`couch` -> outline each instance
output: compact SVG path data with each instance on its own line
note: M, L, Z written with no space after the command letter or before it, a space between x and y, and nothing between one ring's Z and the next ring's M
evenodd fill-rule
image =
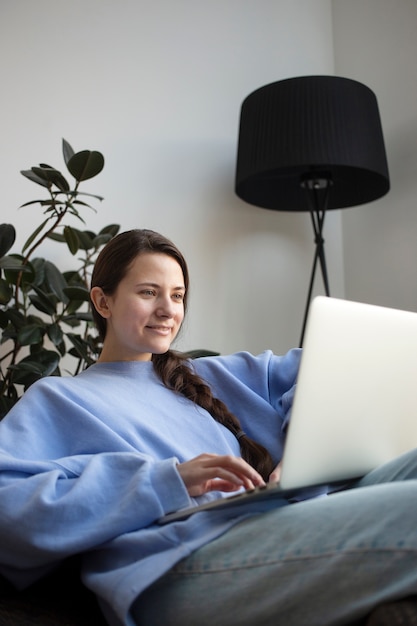
M82 585L79 576L79 561L76 557L67 561L51 574L23 591L17 591L10 583L0 576L0 626L106 626L107 622L103 618L94 595Z

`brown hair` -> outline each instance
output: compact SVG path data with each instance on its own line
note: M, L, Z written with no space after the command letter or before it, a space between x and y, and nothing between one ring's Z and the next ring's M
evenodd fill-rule
M167 387L191 400L209 412L214 419L229 429L235 436L239 436L239 441L242 457L251 465L267 480L273 468L273 462L268 451L262 446L243 434L239 420L228 409L224 403L213 395L207 383L193 371L188 358L184 355L169 349L165 354L153 354L152 360L156 373ZM99 286L107 296L114 294L120 281L124 278L131 264L140 253L162 253L174 258L180 266L183 274L185 290L184 307L186 311L189 288L189 276L186 262L182 254L171 241L158 233L144 229L136 229L121 233L112 239L103 249L98 257L92 274L91 287ZM106 319L101 316L92 304L92 313L102 341L106 334Z

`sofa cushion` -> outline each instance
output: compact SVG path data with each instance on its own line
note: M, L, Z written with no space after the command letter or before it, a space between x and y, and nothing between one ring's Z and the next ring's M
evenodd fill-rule
M23 591L18 591L7 581L0 576L0 626L93 626L105 626L106 622L101 613L94 595L82 585L79 576L79 560L70 558L55 571Z

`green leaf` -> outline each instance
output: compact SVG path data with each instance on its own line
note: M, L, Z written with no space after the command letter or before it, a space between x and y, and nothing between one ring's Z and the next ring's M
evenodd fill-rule
M67 271L63 273L63 275L66 281L68 286L80 286L86 288L86 286L82 276L81 276L79 272L72 270L71 271Z
M90 298L88 289L81 286L70 286L65 288L64 289L64 293L68 296L69 300L76 300L85 302L89 302Z
M0 308L0 328L5 329L8 324L8 317L6 313L2 310ZM1 339L0 342L1 343L2 343Z
M14 383L24 384L26 388L38 379L42 377L52 375L57 369L60 359L60 355L53 351L43 349L36 353L36 360L33 360L33 356L26 357L16 365L8 367L13 372L12 379Z
M72 333L68 333L67 336L73 345L74 350L70 350L70 353L78 357L91 362L90 349L89 344L85 341L78 335Z
M67 165L69 171L78 182L89 179L99 174L102 170L104 166L104 157L100 152L87 150L76 153L72 156L68 162Z
M94 247L94 242L95 234L90 231L82 231L74 228L73 230L76 234L78 238L79 248L83 250L88 250Z
M62 358L66 353L67 351L67 348L64 340L55 346Z
M75 318L81 321L88 322L88 323L93 322L93 317L91 313L92 312L87 311L85 312L79 312L75 313Z
M46 186L50 187L53 183L61 191L66 192L70 190L69 184L61 172L53 168L46 165L41 164L40 167L32 167L32 170L35 175L46 180L49 184Z
M0 259L0 268L4 270L8 270L12 272L31 271L26 266L22 264L23 257L19 255L9 255L4 257ZM14 283L14 275L12 280Z
M85 301L75 300L71 300L67 306L65 310L65 316L62 317L62 322L72 326L79 325L80 323L75 316L75 314L85 303Z
M109 234L113 236L114 237L118 233L120 229L120 225L116 224L112 224L106 226L100 230L99 234Z
M60 271L53 263L49 261L45 261L45 281L48 287L59 299L62 303L67 303L68 299L65 294L64 289L67 285L65 279L63 275Z
M75 153L73 149L69 143L64 139L62 141L62 145L64 160L67 166L69 161Z
M86 192L82 191L77 191L76 196L77 194L77 197L81 195L86 196L92 197L100 201L104 201L104 197L99 195ZM88 206L90 205L85 205Z
M64 316L62 319L62 323L64 323L72 328L74 328L80 326L80 321L74 316L76 315L67 315L69 316Z
M16 232L14 226L10 224L0 224L0 257L2 257L7 254L7 253L13 245L15 241L16 236Z
M0 397L0 420L4 418L5 416L18 400L17 393L13 386L9 386L8 389L9 394L12 389L16 397L11 397L11 395L7 396L4 395Z
M194 349L196 350L191 350L184 353L188 358L192 358L192 359L210 356L219 356L220 353L213 351L205 349Z
M45 323L44 319L39 316L32 314L31 314L27 316L27 323L31 324L35 324L43 328L45 328Z
M38 373L40 374L42 369L40 364L36 361L26 359L26 360L23 359L20 363L10 366L9 369L16 372L27 372Z
M74 200L68 207L68 209L71 213L77 217L85 224L85 220L80 216L79 212L76 208L75 205L76 205L88 208L97 214L97 210L92 206L87 203L78 200Z
M41 177L37 175L31 170L23 170L22 169L21 174L33 182L48 188L50 187L50 183L48 181Z
M22 249L23 253L31 244L37 236L43 229L49 220L49 218L48 217L45 221L40 224L30 236L27 240Z
M56 299L51 298L40 289L35 286L36 295L30 294L29 297L31 304L38 310L42 312L52 316L56 313Z
M65 226L64 231L64 237L71 253L74 255L78 252L80 244L76 229L72 228L69 226Z
M32 266L34 274L32 278L32 283L33 287L40 287L44 283L45 279L45 259L40 257L36 257L27 265Z
M38 200L29 201L21 205L20 204L20 208L22 208L35 204L41 204L45 201L40 199ZM49 203L51 202L50 200Z
M21 313L15 309L10 309L10 308L5 311L6 315L9 320L13 326L17 329L19 329L26 325L27 321L25 316Z
M65 242L65 237L61 234L56 232L52 232L50 233L46 236L52 240L59 242Z
M93 318L91 313L87 311L82 312L78 312L74 311L67 315L62 318L62 321L72 327L79 326L81 322L89 322L87 323L93 322Z
M0 269L4 269L4 276L7 282L11 285L16 285L17 277L20 273L22 275L21 284L22 289L24 289L27 281L31 281L33 278L33 269L30 263L23 264L24 258L20 255L13 254L0 259Z
M59 325L60 324L55 323L48 326L47 330L47 334L49 338L55 346L59 349L63 341L64 334L62 330Z
M94 240L94 246L97 250L98 249L112 239L112 235L110 234L103 234L96 236Z
M38 279L36 275L35 269L33 265L29 262L27 262L22 273L21 278L20 289L21 287L22 292L27 293L31 290L36 283Z
M72 204L68 205L68 211L77 218L84 223L85 223L85 220L81 217L79 212L74 206L76 202L75 200ZM87 206L89 205L84 205Z
M4 279L0 279L0 305L5 305L10 301L13 296L13 290Z
M44 331L39 325L35 324L27 324L20 329L17 336L17 340L20 345L25 346L33 344L37 344L42 342Z
M11 325L5 326L4 327L2 322L1 327L4 329L1 335L1 339L0 343L3 344L10 340L15 343L16 343L17 332L16 331Z
M29 201L19 206L22 208L35 204L40 204L43 206L53 205L55 201L51 200L42 200L41 199L37 200Z

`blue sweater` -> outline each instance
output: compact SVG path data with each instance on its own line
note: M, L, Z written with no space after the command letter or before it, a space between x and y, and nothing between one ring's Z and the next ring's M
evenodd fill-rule
M97 363L75 377L50 377L33 384L0 424L0 572L19 587L27 586L69 555L84 552L83 580L96 593L109 623L131 625L129 607L139 593L191 552L222 534L245 517L265 509L265 505L246 505L237 509L201 512L184 521L161 526L156 521L165 514L224 494L212 493L196 498L189 497L175 465L205 452L240 455L239 445L235 437L200 407L164 387L154 372L152 362ZM238 416L245 431L268 448L277 463L280 459L299 366L300 350L294 350L280 358L267 351L256 357L248 353L197 359L192 366L211 386L215 394Z

